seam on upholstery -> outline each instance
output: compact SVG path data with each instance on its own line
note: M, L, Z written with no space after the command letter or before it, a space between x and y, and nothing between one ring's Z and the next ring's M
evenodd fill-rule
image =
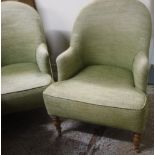
M3 94L0 95L7 95L15 93L19 93L24 92L31 90L40 88L45 87L49 85L50 85L50 83L47 85L42 86L29 89L25 90L12 92Z
M93 104L91 103L83 102L75 100L68 99L59 97L51 96L47 94L46 95L43 91L43 95L50 97L61 99L64 100L62 99L66 100L73 101L85 104L90 104L95 106L99 106L110 107L110 106L104 105ZM121 109L132 110L139 111L143 109L144 109L145 106L147 102L147 98L145 95L145 99L143 107L140 109L133 109L123 108L111 106L112 107L112 108Z
M36 64L34 65L38 66L36 61L34 62L19 62L8 64L7 64L1 67L4 68L2 67L7 67L12 65L25 64L25 63L28 64Z
M43 85L38 87L31 88L26 90L23 90L12 92L1 94L2 95L10 94L14 93L27 91L32 90L38 88L39 88L50 85L52 82L53 84L53 78L49 73L48 76L49 74L51 78L51 82L47 85ZM38 64L37 66L37 62L25 62L21 63L15 63L15 65L17 64L21 64L25 63L34 64L36 65L40 73L42 73L40 70ZM7 66L14 65L14 64L11 64L7 65L3 66L3 67ZM45 74L47 74L46 72Z

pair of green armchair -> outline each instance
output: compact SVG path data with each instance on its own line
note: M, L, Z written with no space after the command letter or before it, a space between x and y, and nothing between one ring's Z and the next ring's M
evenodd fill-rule
M151 21L149 13L145 6L137 0L96 0L87 6L82 10L75 23L72 34L70 46L68 50L59 55L56 61L58 70L58 82L53 83L43 91L43 97L48 114L54 116L54 123L58 131L61 136L60 117L69 118L79 120L86 122L118 128L126 129L134 132L133 140L135 150L139 152L141 134L144 130L148 111L148 106L146 92L148 69L148 55L151 32ZM49 76L45 70L47 63L47 57L42 54L46 51L43 45L41 44L42 40L38 29L36 27L34 35L27 36L28 32L24 28L25 36L21 39L19 35L8 40L4 46L5 55L1 54L4 61L2 69L2 92L4 95L4 101L8 100L12 101L12 97L6 97L9 93L18 88L21 92L26 87L28 87L27 83L25 84L25 75L23 74L26 69L34 68L38 69L36 77L42 77L42 82L38 82L42 89L43 83L47 86L50 82ZM20 38L19 43L24 42L25 46L15 48L15 50L11 47L15 47L14 40ZM35 52L36 48L36 56L32 51L34 58L30 57L30 55L24 54L24 51L28 51L32 48ZM26 80L30 79L33 81L28 85L34 86L35 78L26 75ZM12 73L16 73L20 76L24 76L20 79L11 77ZM36 37L40 38L38 42L33 42L33 37ZM24 41L26 37L30 38L30 42L28 43ZM23 59L31 63L23 64ZM23 85L16 85L16 82L24 83ZM14 87L11 85L7 86L8 82L13 83ZM32 18L31 22L35 21L35 18ZM16 30L10 32L10 34L16 32ZM32 68L27 66L33 64ZM5 47L10 47L6 50L5 52ZM9 65L13 63L17 63L14 65ZM32 72L27 70L29 74ZM17 104L17 100L13 100ZM37 63L34 62L37 58ZM24 96L23 94L18 96ZM37 68L36 63L39 67ZM5 87L5 82L7 83Z

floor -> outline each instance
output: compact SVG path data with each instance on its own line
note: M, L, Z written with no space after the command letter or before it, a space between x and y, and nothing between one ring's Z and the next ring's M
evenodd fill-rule
M57 137L57 133L53 125L50 117L46 114L46 110L44 108L31 111L8 115L2 117L2 142L1 146L2 150L2 155L132 155L136 154L133 150L131 140L132 133L128 131L102 126L99 126L80 122L71 120L64 120L62 125L62 129L63 133L62 137ZM154 133L153 126L153 87L149 86L148 89L148 94L150 106L149 120L144 134L142 143L141 148L142 152L138 155L154 155L154 141L153 137Z

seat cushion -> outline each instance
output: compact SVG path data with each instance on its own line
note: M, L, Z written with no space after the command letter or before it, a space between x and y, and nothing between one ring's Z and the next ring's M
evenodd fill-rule
M12 93L17 92L28 90L35 88L42 87L48 85L51 81L51 79L50 75L41 73L38 68L36 64L34 63L20 63L16 64L9 65L2 67L2 78L1 82L2 84L1 93L4 94Z
M129 71L124 69L108 66L99 65L97 66L91 66L86 68L74 77L68 80L55 83L48 87L44 93L45 94L51 96L65 99L78 101L96 105L100 105L114 107L130 109L142 109L144 106L146 101L146 97L144 93L135 89L134 84L132 73Z
M144 126L146 119L147 114L147 110L146 97L144 93L140 91L135 89L132 74L130 71L124 69L112 67L112 66L99 65L97 66L90 66L84 69L78 74L74 77L68 80L55 83L49 86L43 93L44 101L49 115L54 115L69 118L75 119L87 122L114 127L121 128L129 130L136 132L141 132L144 130Z

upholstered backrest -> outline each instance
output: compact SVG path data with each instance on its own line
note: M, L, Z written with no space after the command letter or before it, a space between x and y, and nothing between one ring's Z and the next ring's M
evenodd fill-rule
M79 46L79 50L85 64L88 65L101 64L112 65L121 67L126 68L132 70L132 65L134 58L138 52L142 51L147 53L149 51L149 47L151 30L151 19L148 11L146 7L140 2L136 0L97 0L83 9L78 17L73 30L71 42L71 46Z
M40 43L45 39L42 35L42 30L39 16L35 10L29 6L23 3L11 1L7 1L9 2L2 2L1 9L2 7L2 59L2 66L15 63L28 62L34 62L36 61L36 57L35 55L36 49Z

